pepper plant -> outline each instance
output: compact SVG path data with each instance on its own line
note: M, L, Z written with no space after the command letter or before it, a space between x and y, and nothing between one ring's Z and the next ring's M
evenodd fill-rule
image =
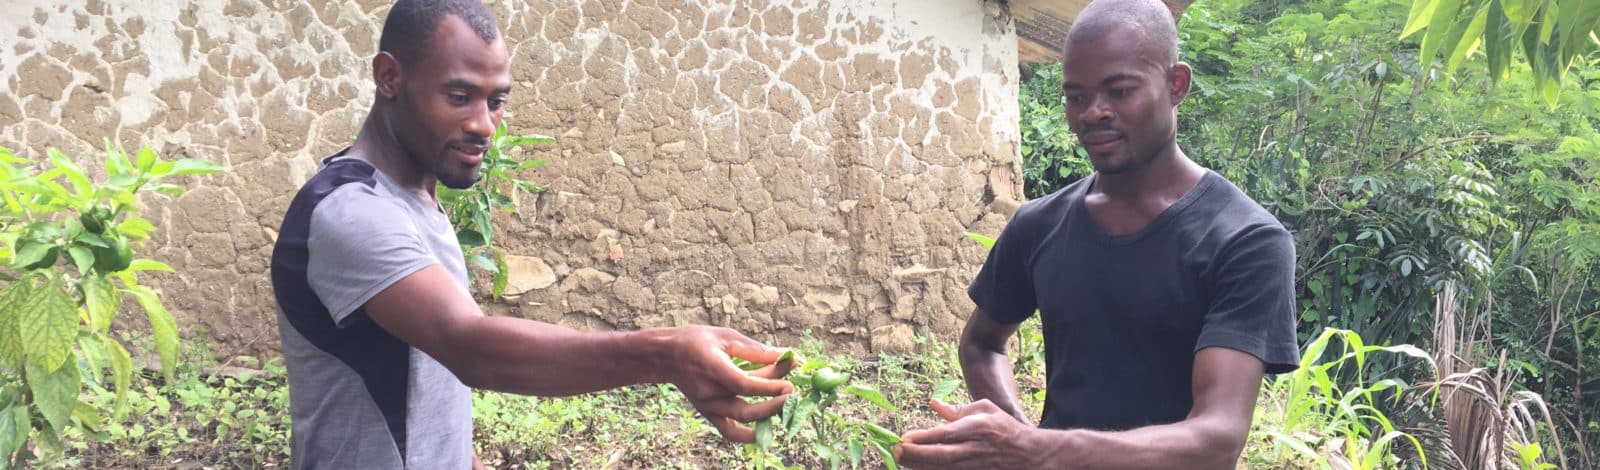
M439 185L438 196L455 229L464 257L470 266L475 266L492 274L492 297L499 298L504 291L508 278L507 266L502 251L494 246L495 228L491 219L495 211L513 209L515 205L512 196L517 190L526 193L543 192L543 188L531 181L518 178L516 173L548 163L547 159L517 160L511 153L512 149L525 146L551 144L555 138L541 135L510 135L504 122L498 125L486 151L480 172L481 180L468 189L453 189Z
M99 408L80 399L84 386L101 387L104 370L109 366L115 388L114 420L124 418L133 363L127 348L109 332L126 296L132 296L147 316L162 371L170 381L178 359L178 335L175 322L153 289L139 283L137 272L173 270L159 261L135 257L134 245L148 239L156 226L138 214L141 194L181 195L185 188L165 181L176 176L214 174L222 169L213 163L192 159L165 161L147 146L130 156L107 140L104 161L106 180L92 181L89 174L56 149L46 151L49 168L35 175L36 162L13 155L11 150L0 146L0 260L0 305L0 457L0 467L22 466L39 457L34 448L56 455L64 448L60 437L72 427L93 438L106 438L100 428L104 420Z
M755 423L756 442L745 446L746 455L757 469L769 468L793 469L773 452L778 439L787 439L795 443L808 442L813 452L832 469L842 468L847 458L850 468L859 468L868 449L876 451L890 469L898 468L891 448L901 441L898 435L874 423L845 417L832 408L842 394L855 396L890 412L899 411L878 390L868 385L852 383L850 374L838 370L825 360L804 358L790 349L779 361L792 361L794 368L786 377L795 387L779 414ZM746 363L744 367L753 368L760 366Z

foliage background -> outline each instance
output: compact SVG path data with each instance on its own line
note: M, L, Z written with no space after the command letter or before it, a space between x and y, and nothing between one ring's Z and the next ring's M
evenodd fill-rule
M1599 71L1592 51L1577 56L1563 81L1532 73L1525 57L1507 55L1498 84L1485 66L1462 66L1449 73L1450 50L1421 61L1421 33L1399 40L1413 3L1401 0L1211 0L1191 6L1180 26L1181 56L1195 71L1194 88L1179 110L1179 143L1191 158L1231 179L1281 220L1296 235L1301 337L1306 340L1326 327L1345 328L1379 344L1458 345L1460 363L1505 370L1512 389L1537 392L1550 404L1573 466L1600 442L1600 279L1595 274L1600 253L1600 135L1596 131ZM1059 67L1037 67L1022 88L1026 192L1034 198L1087 174L1059 112ZM1365 371L1367 382L1380 377L1431 381L1430 373L1395 357ZM1445 287L1460 293L1448 308L1458 326L1454 338L1435 338L1437 295ZM1463 48L1464 59L1478 59L1487 47Z

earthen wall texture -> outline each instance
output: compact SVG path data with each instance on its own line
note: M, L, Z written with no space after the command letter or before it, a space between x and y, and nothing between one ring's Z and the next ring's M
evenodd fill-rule
M525 154L551 163L522 174L548 191L519 197L516 212L497 215L498 239L512 266L509 298L483 301L486 311L596 330L687 324L723 324L775 342L790 342L806 331L837 346L858 350L910 351L915 335L951 337L972 310L964 289L987 254L963 232L998 233L1018 197L1017 37L1005 7L993 0L741 1L701 0L558 1L490 2L512 56L514 88L504 120L513 132L553 135L558 143ZM10 0L0 29L0 144L41 160L46 147L58 148L96 172L104 138L129 147L150 146L167 158L200 158L224 165L226 173L182 180L192 190L181 198L147 197L147 216L160 228L142 253L173 265L178 273L149 275L189 338L204 330L218 354L272 354L277 348L275 305L267 272L276 229L295 190L315 171L319 159L349 145L373 100L369 68L388 2ZM142 316L125 314L120 321L139 328Z

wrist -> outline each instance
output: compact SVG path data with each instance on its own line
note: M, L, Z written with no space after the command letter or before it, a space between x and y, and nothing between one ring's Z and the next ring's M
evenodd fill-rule
M678 353L675 339L680 331L673 328L651 328L624 333L623 342L633 354L632 362L638 365L640 382L650 384L673 383L678 374L677 368L680 361L676 360Z
M1030 461L1029 468L1061 467L1064 462L1074 462L1069 468L1076 468L1080 463L1075 460L1079 457L1074 450L1082 437L1076 430L1055 430L1036 427L1028 427L1024 432L1022 448L1026 450L1025 454Z

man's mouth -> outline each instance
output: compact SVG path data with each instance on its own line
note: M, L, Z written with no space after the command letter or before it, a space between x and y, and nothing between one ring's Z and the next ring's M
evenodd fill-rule
M1123 139L1123 134L1119 132L1110 130L1104 130L1102 131L1094 131L1086 133L1080 136L1080 140L1084 145L1093 146L1103 145L1119 141Z
M450 148L453 152L457 153L464 162L470 165L476 165L482 162L486 148L482 146L451 146Z

